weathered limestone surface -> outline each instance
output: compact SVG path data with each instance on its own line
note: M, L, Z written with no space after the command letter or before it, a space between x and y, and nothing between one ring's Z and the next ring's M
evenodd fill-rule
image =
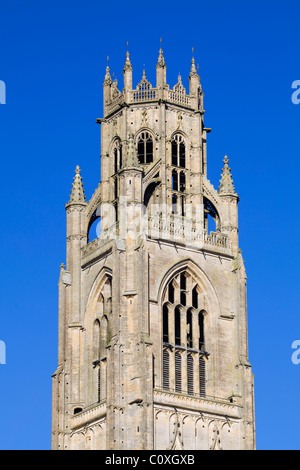
M136 90L132 86L132 66L127 52L124 70L124 90L119 92L117 81L112 81L108 66L103 84L104 100L104 118L96 120L101 124L101 182L90 200L86 200L79 166L76 170L70 199L66 206L67 225L66 266L61 264L59 282L59 329L58 366L53 376L52 449L181 449L186 450L209 449L255 449L254 391L252 370L248 357L246 286L246 275L238 238L238 198L233 183L227 155L224 160L219 190L215 189L207 178L207 133L211 131L204 126L203 92L193 58L189 78L189 93L184 89L180 75L173 89L166 82L166 63L161 49L156 67L157 79L155 88L147 80L145 70ZM98 223L98 237L91 241L91 226ZM210 230L208 221L214 221L215 231Z

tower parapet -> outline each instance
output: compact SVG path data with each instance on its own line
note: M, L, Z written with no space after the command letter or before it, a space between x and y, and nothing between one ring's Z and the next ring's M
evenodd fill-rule
M193 58L189 77L190 87L190 92L188 95L182 84L180 75L177 83L171 90L166 80L166 65L162 49L160 49L158 60L156 67L156 85L155 87L147 80L145 71L143 71L143 76L141 81L134 90L132 86L132 66L129 58L129 54L127 51L125 64L123 69L124 85L123 93L115 91L115 95L107 93L107 86L111 87L111 80L108 71L105 78L104 99L105 106L104 116L107 117L125 106L130 104L143 103L153 103L161 100L183 106L189 109L203 111L202 94L202 90L200 82L200 78L195 67L195 61Z

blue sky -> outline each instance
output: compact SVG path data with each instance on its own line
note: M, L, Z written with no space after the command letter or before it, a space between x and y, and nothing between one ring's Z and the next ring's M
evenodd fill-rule
M205 126L213 128L208 140L208 174L211 182L218 188L224 154L228 154L236 189L240 197L239 209L240 239L248 277L249 353L255 376L257 449L300 449L300 406L299 401L300 367L291 362L292 342L300 338L299 293L299 209L297 204L300 173L300 106L292 103L292 81L300 79L299 51L300 35L299 21L300 1L255 0L199 1L159 1L145 2L56 0L32 1L0 0L0 79L6 83L6 105L0 105L1 203L1 230L0 339L6 343L7 365L0 365L0 449L49 449L51 437L51 375L57 366L57 318L59 265L65 261L65 205L69 196L76 165L80 164L87 198L91 197L100 179L100 128L94 121L102 115L102 87L108 55L111 70L122 88L122 72L128 40L135 85L139 82L145 65L148 78L155 84L155 69L161 37L167 68L167 81L173 88L179 72L186 87L193 47L205 96Z

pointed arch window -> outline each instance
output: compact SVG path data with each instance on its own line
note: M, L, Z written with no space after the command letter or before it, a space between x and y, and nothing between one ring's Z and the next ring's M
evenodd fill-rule
M139 136L137 142L137 147L138 159L140 164L149 164L153 162L153 141L152 137L149 132L143 131Z
M207 232L216 231L218 228L220 224L220 218L218 212L216 208L211 201L204 197L203 199L204 209L204 227Z
M113 151L114 163L114 173L117 173L122 167L122 145L120 140L117 140L114 147Z
M176 134L173 138L171 142L172 164L172 165L184 168L186 167L186 152L185 145L183 137L179 134Z

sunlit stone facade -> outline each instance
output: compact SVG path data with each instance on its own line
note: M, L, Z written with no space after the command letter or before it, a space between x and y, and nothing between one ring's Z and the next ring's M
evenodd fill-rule
M227 156L225 157L219 188L215 189L207 178L207 134L211 131L204 125L203 92L193 58L187 94L180 77L172 90L166 82L166 62L160 49L156 70L156 87L150 84L144 71L140 83L133 90L131 62L127 53L124 69L124 89L120 91L116 80L112 81L108 66L103 84L104 100L103 119L96 119L101 126L101 181L90 201L86 200L80 170L76 169L70 200L66 205L67 227L66 266L61 266L59 281L59 321L58 366L53 376L53 406L52 449L108 449L112 450L159 449L195 450L200 449L255 449L254 395L252 370L248 358L247 327L246 275L238 239L238 197L233 184Z

